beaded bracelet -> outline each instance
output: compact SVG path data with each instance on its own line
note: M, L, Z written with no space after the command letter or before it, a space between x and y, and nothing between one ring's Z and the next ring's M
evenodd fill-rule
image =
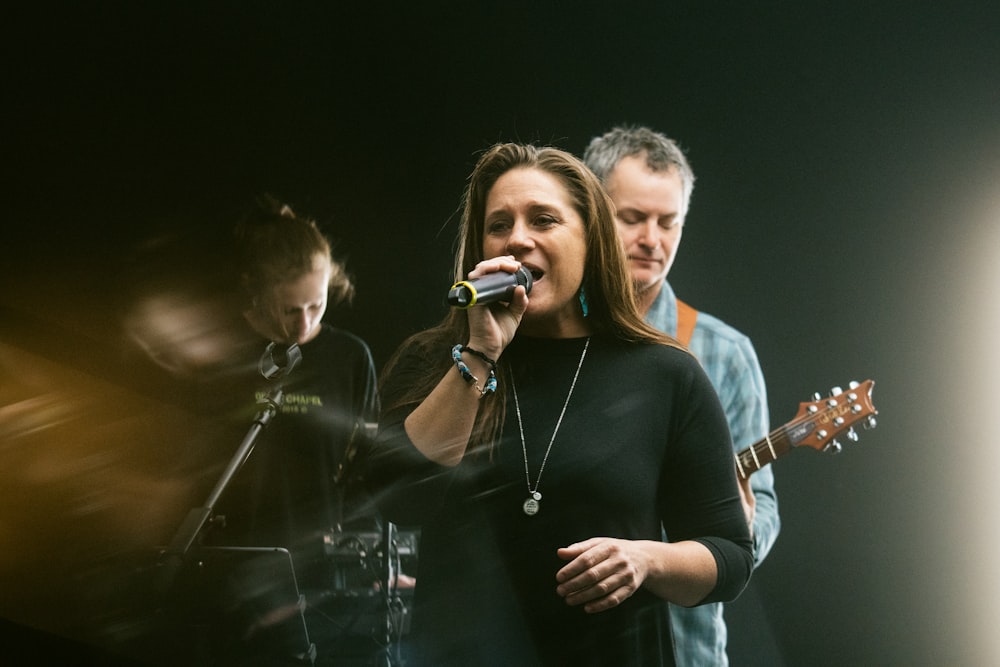
M456 344L452 349L451 354L457 368L464 380L475 387L478 392L483 396L496 390L497 386L497 381L495 372L496 362L492 360L484 354L460 344ZM462 352L467 352L483 360L490 365L489 373L484 387L480 389L479 379L473 374L469 368L463 361L461 357Z

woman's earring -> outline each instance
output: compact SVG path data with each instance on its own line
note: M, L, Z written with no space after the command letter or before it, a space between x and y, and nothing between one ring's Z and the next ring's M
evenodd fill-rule
M586 318L589 314L589 308L587 299L585 291L585 288L581 285L579 292L579 300L582 308L583 316Z

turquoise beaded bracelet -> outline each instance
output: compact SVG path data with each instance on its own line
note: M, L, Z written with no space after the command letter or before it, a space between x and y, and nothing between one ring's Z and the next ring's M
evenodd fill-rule
M452 358L458 370L465 381L472 385L484 396L488 393L494 393L497 387L497 382L495 370L496 366L496 362L481 352L460 344L456 344L451 350ZM467 352L485 361L490 367L489 373L484 387L480 388L478 379L464 362L461 356L462 352Z

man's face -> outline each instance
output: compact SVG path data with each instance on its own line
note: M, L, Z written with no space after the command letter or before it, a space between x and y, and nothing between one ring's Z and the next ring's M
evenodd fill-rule
M644 156L629 156L619 162L606 179L606 188L616 207L616 223L623 242L634 283L639 293L655 288L655 293L672 266L681 238L686 209L682 179L676 168L655 172L647 168Z

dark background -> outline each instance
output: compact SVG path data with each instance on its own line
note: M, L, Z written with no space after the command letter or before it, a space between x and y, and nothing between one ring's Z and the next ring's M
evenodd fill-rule
M322 223L357 280L357 302L327 318L367 339L380 367L403 338L443 315L460 194L477 153L499 139L549 143L580 154L590 138L617 123L645 123L680 140L699 179L671 282L682 298L752 336L767 380L774 427L790 419L813 392L872 377L880 424L835 458L804 449L775 464L783 527L779 541L742 598L729 609L733 665L997 664L996 477L990 382L1000 369L996 344L1000 283L1000 4L848 2L470 3L145 3L51 4L7 14L3 31L3 259L0 265L1 462L2 617L56 636L112 645L127 629L104 576L121 554L168 538L185 509L198 502L187 482L203 418L139 390L121 352L120 314L129 279L121 264L143 242L167 233L190 244L192 268L212 269L212 242L254 195L268 190Z

